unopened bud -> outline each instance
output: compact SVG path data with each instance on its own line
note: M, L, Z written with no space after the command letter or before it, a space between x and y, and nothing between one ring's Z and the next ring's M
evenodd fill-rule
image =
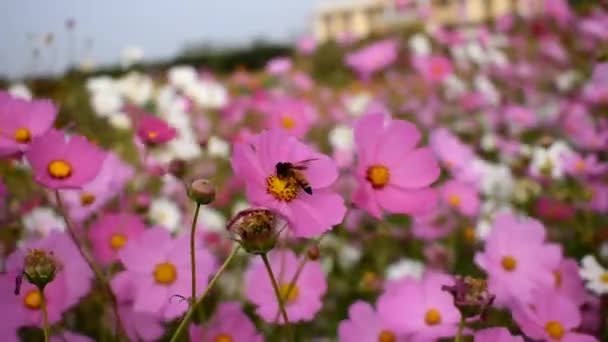
M188 191L188 195L192 200L201 205L205 205L210 203L214 201L216 193L214 185L209 181L205 179L197 179L191 183L191 185Z
M28 250L24 260L24 268L23 273L26 277L27 281L41 289L42 289L55 278L56 274L61 268L61 264L55 257L52 252L47 251L40 249L32 249Z
M268 209L248 209L240 212L229 222L227 227L231 237L241 245L248 253L257 254L265 254L274 248L278 235L276 228L277 222L275 214Z
M320 249L318 245L316 244L311 246L310 246L307 251L307 255L309 259L314 261L319 259L320 257Z

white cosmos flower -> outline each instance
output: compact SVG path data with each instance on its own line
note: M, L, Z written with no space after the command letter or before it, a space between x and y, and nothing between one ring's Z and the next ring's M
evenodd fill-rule
M41 238L47 236L52 230L65 231L65 225L64 220L49 207L38 207L23 216L22 220L26 233L27 237L39 237Z
M215 209L211 208L207 206L201 206L199 211L198 222L208 231L221 233L226 231L226 225L227 221L223 214L219 211Z
M351 151L354 147L354 135L352 127L345 125L336 125L329 133L329 141L334 149Z
M228 101L228 94L226 88L221 83L211 80L200 80L200 81L188 84L184 91L184 92L196 102L196 104L203 108L216 109L224 107Z
M364 92L362 92L355 95L349 96L346 100L345 106L349 114L355 117L360 117L368 106L372 99L371 94Z
M25 84L20 82L20 83L11 84L11 85L8 90L9 93L14 96L28 100L32 100L32 94L30 90Z
M602 267L598 262L595 257L591 255L586 255L581 261L581 267L579 271L582 278L587 281L586 285L588 289L599 295L608 294L608 270Z
M207 146L207 151L210 157L216 157L226 159L230 156L230 147L229 143L222 139L216 136L212 136L208 139Z
M120 94L116 91L102 91L93 93L91 97L91 104L95 112L98 116L103 117L109 116L114 113L119 112L122 108L124 103L123 99Z
M130 129L132 125L130 117L126 114L122 112L118 112L109 116L109 122L112 126L113 127L120 130L125 130Z
M152 96L154 86L153 82L149 76L136 72L131 72L126 75L117 81L117 87L121 94L131 102L140 106L146 104Z
M144 56L144 52L143 49L137 46L129 46L124 49L122 53L121 60L121 64L123 68L127 68L142 61Z
M430 54L431 50L431 46L429 40L426 35L420 33L416 33L409 39L408 44L410 49L413 53L417 55L421 55L421 56Z
M169 198L161 197L152 200L148 213L148 218L155 224L161 225L172 233L178 232L181 227L181 212L177 204Z
M170 84L178 88L183 90L191 84L195 83L198 79L198 75L195 68L191 66L175 66L170 68L168 72L168 77Z
M564 175L564 165L563 156L572 153L572 150L565 141L556 141L548 148L537 146L532 149L532 159L530 165L530 173L534 176L540 177L541 176L549 177L553 179L561 179Z
M423 263L419 261L412 259L406 258L402 258L396 262L389 265L385 271L385 275L387 280L395 280L404 278L408 278L421 279L425 268Z

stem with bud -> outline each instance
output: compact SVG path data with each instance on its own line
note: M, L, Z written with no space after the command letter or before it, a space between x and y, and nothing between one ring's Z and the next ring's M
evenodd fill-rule
M47 301L44 292L44 288L40 286L39 290L41 298L41 306L43 318L43 325L44 341L47 342L49 341L49 329L48 318Z
M281 314L289 332L290 338L291 341L295 341L294 334L287 313L285 309L284 301L282 297L276 280L270 264L266 253L260 255L263 261L272 284L278 303Z
M196 275L195 252L195 234L198 217L201 204L197 203L194 215L192 222L190 238L190 249L191 267L192 287L191 292L190 305L192 306L196 299Z

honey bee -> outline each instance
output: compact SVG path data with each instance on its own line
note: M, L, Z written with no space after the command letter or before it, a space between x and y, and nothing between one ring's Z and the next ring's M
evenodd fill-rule
M291 179L295 181L299 187L300 187L308 194L312 195L312 189L305 176L302 171L307 170L307 163L311 161L318 159L316 158L311 158L299 162L295 164L288 162L280 162L276 164L276 174L278 178L285 179Z

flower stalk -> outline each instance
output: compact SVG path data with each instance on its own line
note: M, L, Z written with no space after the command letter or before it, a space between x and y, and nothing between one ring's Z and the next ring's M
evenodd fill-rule
M260 255L263 261L267 271L273 287L278 303L281 314L285 323L287 327L288 332L291 341L295 341L293 330L286 311L285 308L285 304L280 292L278 285L270 264L266 253Z

